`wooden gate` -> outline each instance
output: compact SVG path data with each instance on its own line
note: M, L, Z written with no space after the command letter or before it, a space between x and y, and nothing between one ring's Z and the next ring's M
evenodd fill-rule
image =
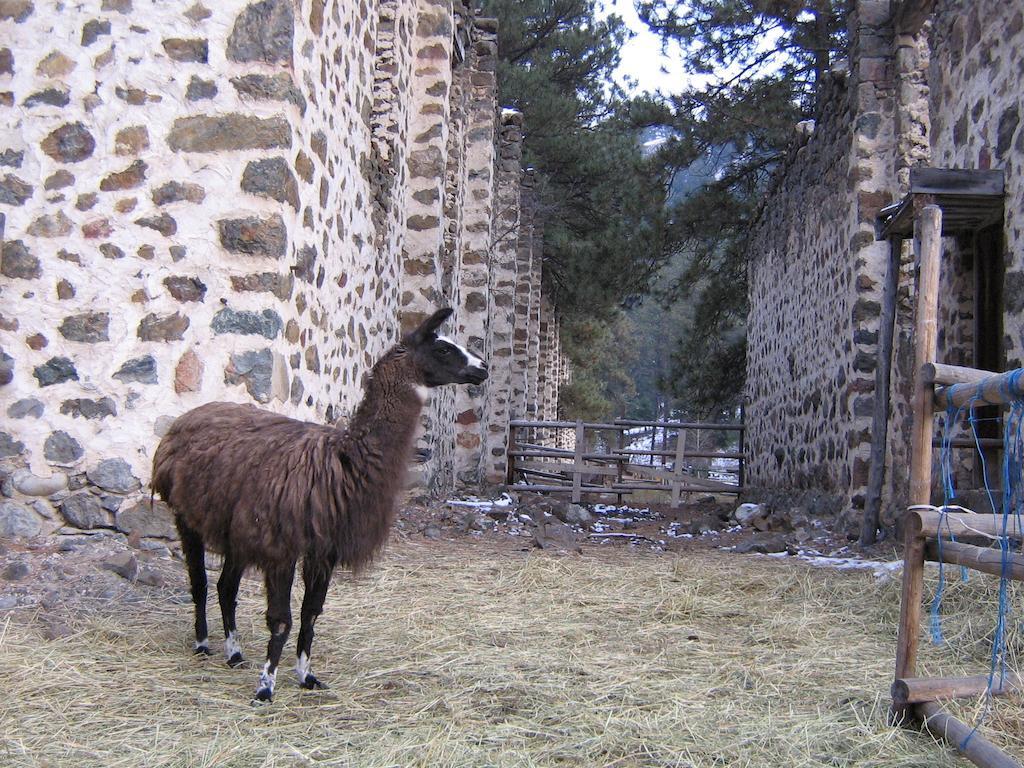
M624 495L644 491L666 493L672 507L678 506L684 494L740 494L743 490L743 424L729 424L623 420L606 423L515 420L511 422L507 482L518 490L548 493L570 493L572 502L580 502L584 495L614 495L620 504ZM708 444L724 445L728 448L708 450ZM647 449L636 446L642 438L649 442Z

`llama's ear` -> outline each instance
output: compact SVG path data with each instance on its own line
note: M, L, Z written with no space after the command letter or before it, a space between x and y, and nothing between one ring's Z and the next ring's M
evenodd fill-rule
M437 331L437 330L453 313L453 308L445 308L438 310L425 320L418 328L408 335L408 339L414 343L418 343L424 340Z

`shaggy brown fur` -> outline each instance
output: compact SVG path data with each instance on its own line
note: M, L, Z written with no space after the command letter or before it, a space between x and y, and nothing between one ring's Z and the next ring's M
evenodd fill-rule
M243 572L252 565L264 571L267 594L267 623L271 635L255 701L269 702L273 694L277 667L292 624L290 597L296 564L301 560L305 589L297 647L299 683L306 688L324 687L309 670L314 623L322 608L333 569L339 564L357 571L368 565L383 545L396 515L396 496L403 484L413 437L428 388L451 383L480 383L487 378L487 364L459 346L436 335L436 330L452 313L448 308L435 313L375 365L364 398L346 430L291 419L247 405L212 403L197 408L176 419L154 454L152 488L173 508L189 575L195 611L195 652L208 654L206 548L225 556L217 588L225 635L225 653L231 666L244 661L236 635L236 597Z
M295 420L246 405L210 402L177 418L155 453L152 487L201 538L210 550L223 554L229 551L243 565L256 565L265 570L289 566L302 557L324 560L357 570L368 564L384 543L394 519L396 494L401 490L422 403L411 384L422 384L422 378L405 353L393 350L375 366L364 399L346 430Z

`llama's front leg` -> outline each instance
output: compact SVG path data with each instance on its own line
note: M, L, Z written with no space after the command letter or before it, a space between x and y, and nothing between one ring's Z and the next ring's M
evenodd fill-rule
M217 585L218 595L225 635L224 647L225 655L228 664L233 667L240 665L244 660L237 634L236 619L237 597L241 578L246 568L228 553L224 559L222 571Z
M303 565L303 575L305 590L301 611L300 626L297 643L297 656L296 671L300 686L307 689L323 689L328 687L316 678L310 670L311 648L314 635L314 626L317 618L322 612L326 594L331 579L332 567L312 565L308 558Z
M284 567L268 571L265 575L265 582L268 606L267 613L267 626L271 633L267 651L267 659L259 678L259 683L255 696L254 703L268 702L272 700L276 678L276 673L282 651L288 637L292 622L290 607L290 597L294 574L294 562Z
M209 645L206 606L207 596L207 576L205 566L205 550L200 534L185 524L181 517L176 517L176 524L181 538L182 548L190 582L191 594L194 605L194 625L195 639L194 652L198 655L210 655Z

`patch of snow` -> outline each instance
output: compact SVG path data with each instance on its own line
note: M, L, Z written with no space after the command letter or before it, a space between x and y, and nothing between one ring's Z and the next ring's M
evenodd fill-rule
M837 557L823 556L818 553L810 554L813 550L809 550L792 557L811 566L844 571L851 570L871 570L877 578L890 577L902 569L903 561L881 561L867 560L851 557ZM766 554L767 557L780 558L791 557L787 552Z

